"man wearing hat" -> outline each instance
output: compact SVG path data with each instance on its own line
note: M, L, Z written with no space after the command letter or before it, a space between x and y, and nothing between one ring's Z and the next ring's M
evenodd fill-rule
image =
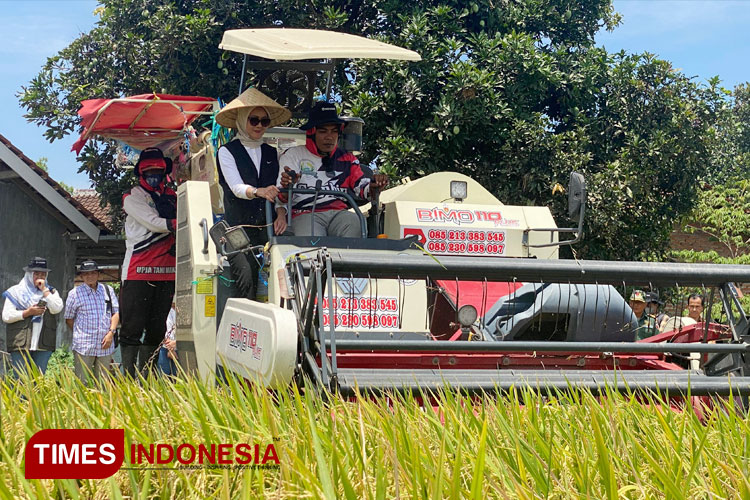
M47 283L48 267L46 258L34 257L23 269L25 273L19 283L11 287L2 294L5 300L2 312L2 320L6 323L7 347L10 353L13 367L17 370L23 369L27 362L33 362L43 374L46 370L47 364L56 346L56 333L57 323L55 317L63 308L63 302L57 291Z
M88 380L89 373L93 373L96 380L100 379L102 373L108 369L114 349L114 337L119 321L119 306L115 292L109 285L99 283L99 268L95 261L87 260L81 264L79 271L83 284L73 289L66 299L65 316L66 323L73 332L72 343L75 373L84 382Z
M164 336L166 320L174 293L175 261L176 193L167 184L167 176L172 170L172 160L165 157L159 148L148 148L142 151L134 170L139 184L123 195L123 208L127 216L125 221L126 253L122 268L122 284L120 297L122 326L120 336L122 364L126 374L135 377L137 358L141 369L150 361ZM140 342L145 329L145 340Z
M219 181L224 193L225 219L230 226L244 225L251 242L258 245L267 242L267 233L265 229L265 200L274 202L279 192L276 186L279 170L277 149L263 142L262 138L268 128L282 124L292 117L289 111L256 89L251 87L226 106L217 114L216 121L223 126L235 129L236 134L234 139L219 149L217 157L219 164ZM254 257L249 258L242 254L236 254L229 257L232 271L242 296L251 299L255 299L259 265ZM286 219L282 216L275 219L274 228L276 234L281 234L286 228Z
M654 318L648 316L645 312L647 304L645 291L640 290L634 290L631 294L629 304L638 320L638 327L636 331L636 340L640 340L655 335L659 331L656 327Z
M293 183L292 172L298 188L340 191L348 191L361 198L368 198L372 189L379 189L385 186L388 180L386 175L379 174L372 177L363 171L357 158L352 154L337 147L338 141L344 122L338 115L334 103L322 101L316 103L310 110L307 123L299 128L306 131L306 145L289 148L279 157L280 165L283 169L278 183L285 189ZM346 202L340 198L320 194L316 200L314 195L294 194L292 202L292 230L296 236L324 236L361 237L359 219L353 212L348 211ZM312 214L313 205L316 210Z
M659 293L653 291L646 294L646 298L647 304L646 313L649 317L654 318L654 321L657 328L660 328L663 323L668 319L667 315L659 311L659 309L664 303L659 297Z

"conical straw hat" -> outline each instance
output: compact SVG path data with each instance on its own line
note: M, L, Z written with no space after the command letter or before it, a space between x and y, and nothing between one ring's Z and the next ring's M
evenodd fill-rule
M264 107L267 111L271 120L270 127L276 126L284 123L291 118L291 112L261 92L256 89L251 87L224 107L216 116L216 121L221 125L228 128L236 128L236 122L238 110L242 108L247 108Z

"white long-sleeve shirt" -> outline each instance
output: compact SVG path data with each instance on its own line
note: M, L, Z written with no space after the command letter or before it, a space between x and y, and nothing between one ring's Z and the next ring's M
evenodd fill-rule
M127 215L125 223L126 247L126 252L122 270L122 280L144 280L157 281L174 280L175 264L175 256L170 252L175 241L174 236L170 232L170 224L174 224L174 219L167 219L160 217L152 199L148 192L141 186L135 186L123 197L123 208Z
M247 194L248 189L257 187L245 184L239 173L234 157L227 147L223 147L219 149L218 156L223 176L232 193L238 198L245 199L251 199L254 197L248 197ZM250 157L260 179L260 169L262 153L260 147L255 148L251 148L244 146Z
M23 310L19 310L13 305L11 301L6 299L2 311L2 321L9 324L23 320ZM47 309L52 314L57 314L61 312L63 308L63 301L56 290L43 299L47 302ZM30 350L37 350L43 321L32 323L32 338Z

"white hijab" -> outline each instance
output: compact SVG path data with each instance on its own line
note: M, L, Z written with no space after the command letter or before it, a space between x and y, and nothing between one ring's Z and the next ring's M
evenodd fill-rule
M247 132L248 118L252 110L261 107L266 111L267 116L271 117L267 110L261 106L255 106L251 107L246 107L238 109L237 114L237 118L235 124L236 134L236 138L239 139L243 146L250 148L259 148L263 142L262 139L258 140L255 140L250 137Z
M43 296L43 292L34 285L33 275L33 271L26 271L23 277L19 283L11 287L3 293L3 296L10 300L17 309L24 310L39 302ZM33 321L41 321L41 316L36 316Z

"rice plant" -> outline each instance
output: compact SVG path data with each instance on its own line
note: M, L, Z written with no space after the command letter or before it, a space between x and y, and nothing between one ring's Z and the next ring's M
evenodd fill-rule
M522 389L498 398L470 398L446 389L435 396L433 404L425 406L413 396L361 397L352 402L336 397L325 399L294 388L273 394L230 378L226 386L189 379L152 378L138 382L117 379L94 390L81 384L67 368L53 376L1 380L0 491L1 498L277 498L416 499L555 498L627 499L750 498L750 430L747 417L730 400L705 411L702 422L688 402L684 411L674 411L654 397L645 400L611 393L604 399L573 391L549 398ZM125 428L126 451L133 444L274 443L280 466L268 468L241 468L147 469L133 464L102 480L25 480L23 463L25 442L38 430L50 428Z

